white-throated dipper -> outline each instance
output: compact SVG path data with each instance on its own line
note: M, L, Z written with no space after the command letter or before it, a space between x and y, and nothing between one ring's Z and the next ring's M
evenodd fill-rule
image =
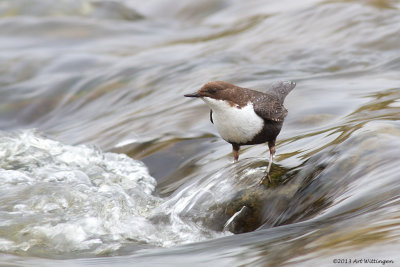
M296 85L294 82L277 82L265 93L241 87L222 81L215 81L207 83L194 93L183 95L186 97L200 97L210 108L210 119L223 139L232 145L233 150L234 162L238 162L240 146L268 143L270 154L268 167L265 175L260 182L261 184L267 176L270 182L269 174L275 152L275 145L276 139L279 134L288 111L283 105L284 100L287 95Z

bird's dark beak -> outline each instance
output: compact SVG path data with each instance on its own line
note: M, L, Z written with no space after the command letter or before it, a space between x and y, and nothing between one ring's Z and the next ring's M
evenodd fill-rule
M196 93L186 94L183 96L188 97L200 97L200 95L196 92Z

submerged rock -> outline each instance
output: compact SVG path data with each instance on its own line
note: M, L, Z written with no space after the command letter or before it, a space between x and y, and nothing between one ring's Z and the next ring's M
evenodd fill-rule
M366 190L380 179L386 179L385 172L378 173L380 163L385 163L388 159L392 160L398 156L397 150L393 144L398 143L399 130L390 124L378 123L369 123L347 140L338 145L329 147L315 154L299 167L290 171L274 165L272 184L242 188L228 201L223 204L219 204L214 212L222 213L228 218L224 228L234 233L240 233L252 231L258 228L266 228L303 221L321 215L323 211L332 206L334 200L348 192L348 198L352 194L352 184L364 184L365 188L357 188L357 192ZM360 201L360 205L345 207L354 213L354 209L363 209L366 201L373 201L373 195L367 194L365 200ZM386 171L390 173L391 169Z
M233 233L242 233L252 231L264 224L273 226L280 222L279 217L288 207L290 200L299 189L301 184L300 180L292 179L295 172L274 164L271 173L272 183L259 185L259 180L263 177L267 162L255 159L244 159L235 164L231 164L216 172L184 185L173 194L164 204L160 206L156 215L158 219L167 215L178 214L180 219L194 222L202 227L216 231L229 231Z
M294 180L291 180L292 172L275 164L271 174L271 184L267 180L262 184L258 184L238 190L231 199L217 208L216 212L220 212L228 219L224 226L223 230L228 230L235 234L253 231L260 227L263 224L268 224L272 227L278 222L273 218L278 218L287 208L290 202L290 198L298 191L300 184ZM262 177L263 172L257 172L257 176ZM260 180L256 179L257 183Z

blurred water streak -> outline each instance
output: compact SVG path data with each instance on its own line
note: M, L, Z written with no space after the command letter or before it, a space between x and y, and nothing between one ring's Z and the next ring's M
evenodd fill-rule
M202 265L211 262L217 266L248 265L263 266L334 265L333 259L366 257L400 262L399 251L399 181L400 92L399 81L400 57L400 1L259 1L187 1L85 0L39 1L3 0L0 4L0 128L2 132L0 168L2 199L0 214L0 264L53 266L124 265L146 266L183 264ZM275 80L294 80L298 85L284 102L290 113L278 138L276 161L272 170L274 186L265 190L257 188L254 183L265 167L268 147L261 145L244 148L238 165L231 165L230 146L219 138L208 117L208 108L200 101L190 101L182 96L211 80L222 80L262 90ZM245 204L251 207L251 214L244 217L244 222L258 229L239 235L222 232L223 224ZM135 176L119 176L122 180L106 180L131 165L129 158L119 159L117 153L122 153L144 162L157 183L149 176L144 181ZM52 161L60 152L57 147L65 150L72 159L84 161L86 153L97 156L95 167L66 161ZM31 144L38 137L46 147ZM110 187L105 191L98 186L105 181ZM132 190L141 183L147 190ZM86 213L93 215L89 221L81 216ZM113 257L84 259L80 257L107 256ZM146 167L138 160L137 164L146 173ZM108 164L114 165L111 169L101 169ZM80 204L70 206L74 200ZM13 160L20 157L20 164Z

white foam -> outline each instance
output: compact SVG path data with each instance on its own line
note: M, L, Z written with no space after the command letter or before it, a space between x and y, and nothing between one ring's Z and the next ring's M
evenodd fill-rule
M196 212L189 217L181 212L182 204L201 202L203 198L198 196L207 195L208 188L201 188L205 193L186 195L179 201L163 199L153 195L156 183L142 162L134 160L122 154L104 153L94 147L66 145L42 136L33 130L17 133L0 133L0 226L5 234L0 241L0 253L26 253L30 255L49 255L72 253L88 256L126 251L126 247L133 247L137 245L168 246L199 241L222 235L195 222ZM203 213L208 212L209 206L205 205ZM172 207L162 203L176 203Z
M148 240L145 234L154 228L146 218L150 213L151 209L158 205L160 199L152 195L156 182L149 174L147 169L142 162L134 160L122 154L104 153L94 147L66 145L44 137L33 131L26 131L16 134L0 133L0 210L3 222L11 229L3 239L1 252L11 252L33 250L41 244L46 244L44 249L56 253L91 250L101 253L112 247L119 248L119 243L127 239L160 244L160 240Z

